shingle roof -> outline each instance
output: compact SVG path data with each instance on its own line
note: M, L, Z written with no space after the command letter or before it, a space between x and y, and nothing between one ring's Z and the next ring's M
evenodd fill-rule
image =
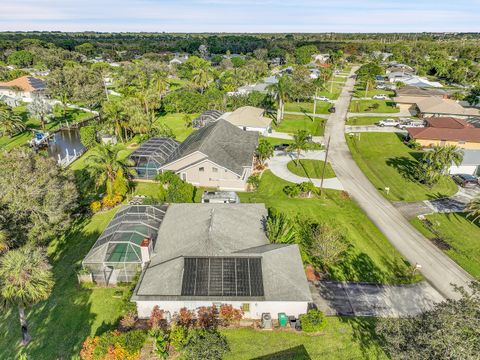
M479 113L478 109L465 108L463 107L455 101L450 99L445 99L438 97L429 97L418 102L417 106L422 113L442 114L463 115L478 115Z
M446 95L446 92L442 90L435 89L410 86L407 85L396 90L397 97L398 96L420 96L418 97L427 96L442 96Z
M172 154L166 161L167 164L184 157L197 151L202 153L215 163L226 168L239 175L242 175L245 167L251 167L255 151L258 144L258 133L252 132L244 131L224 120L220 119L219 120L204 127L188 136Z
M44 90L47 86L43 80L30 76L23 76L8 82L0 82L0 87L13 87L15 86L21 88L25 92L30 92Z
M253 127L266 128L271 124L272 120L268 118L263 116L264 109L254 107L250 106L245 106L237 109L230 114L224 116L224 119L234 125L239 126Z

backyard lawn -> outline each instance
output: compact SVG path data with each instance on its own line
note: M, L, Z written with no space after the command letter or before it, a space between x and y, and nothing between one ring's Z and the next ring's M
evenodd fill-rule
M421 152L412 149L401 142L400 135L393 133L361 133L360 139L356 136L351 136L347 135L347 142L353 157L357 164L372 183L387 199L394 201L418 201L446 197L452 195L457 192L458 188L451 178L447 177L443 177L436 185L431 188L416 181L413 177L418 164L418 160L421 156ZM388 195L385 190L386 186L390 188Z
M314 136L318 136L323 135L324 131L324 124L327 120L320 118L301 115L295 115L285 114L284 118L280 124L272 126L274 131L293 134L300 130L306 130L310 134Z
M321 178L325 162L320 160L300 159L298 165L295 160L290 161L287 165L288 170L298 176L319 179ZM325 169L325 178L332 178L336 176L329 162Z
M314 106L313 101L311 102L287 102L285 105L285 109L283 109L287 112L294 112L313 113L313 110ZM317 101L317 105L316 112L318 114L328 114L328 109L332 106L334 106L329 102L327 102Z
M181 113L168 113L161 116L157 119L157 124L164 124L168 126L174 132L177 141L183 141L190 133L195 130L191 127L187 127L185 123L185 114ZM188 115L192 121L199 114L188 114Z
M289 183L273 175L269 170L263 173L258 191L247 193L238 193L242 203L254 202L265 203L267 207L271 207L283 212L292 217L297 216L303 219L310 219L342 228L342 232L351 246L343 260L337 265L330 269L334 279L340 280L359 281L378 283L410 283L420 279L411 277L411 268L408 264L358 206L354 201L350 199L341 192L332 190L326 190L327 195L324 199L314 198L309 199L291 198L284 194L283 189Z
M432 240L451 258L465 270L478 280L480 280L480 227L474 224L461 213L437 214L427 215L428 225L416 218L411 221L414 226L427 237Z
M231 351L225 356L225 360L249 360L253 359L262 360L306 360L315 359L342 360L347 359L351 360L358 359L384 359L388 358L378 344L378 340L374 332L375 320L364 318L341 318L328 317L326 328L318 336L314 336L290 331L262 331L250 329L235 329L221 330L227 338Z
M390 101L380 100L351 100L349 111L356 113L366 112L371 113L395 113L401 110L397 107L396 107L394 102Z

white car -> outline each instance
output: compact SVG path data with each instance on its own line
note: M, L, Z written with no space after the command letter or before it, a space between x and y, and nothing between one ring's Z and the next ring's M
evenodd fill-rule
M377 125L381 127L389 126L390 127L395 127L401 124L402 123L398 120L389 118L387 119L381 120Z
M372 98L376 100L388 100L389 98L390 97L385 94L377 94L379 95L374 95Z
M329 102L331 100L327 98L328 97L322 96L318 96L315 98L318 102L319 101Z
M405 121L407 122L403 122L397 125L398 128L402 129L411 128L415 128L424 127L425 125L423 121Z

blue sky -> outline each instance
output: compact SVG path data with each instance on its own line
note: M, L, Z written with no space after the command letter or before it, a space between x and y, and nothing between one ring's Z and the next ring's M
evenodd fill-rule
M11 30L109 31L196 32L384 32L459 31L480 32L480 0L297 0L107 0L0 0L0 31Z

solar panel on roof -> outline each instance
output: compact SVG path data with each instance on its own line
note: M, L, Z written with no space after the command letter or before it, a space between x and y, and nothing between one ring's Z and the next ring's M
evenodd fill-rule
M203 257L193 258L189 257L184 259L184 268L182 284L182 296L208 296L249 297L256 297L264 295L263 280L261 264L261 258L219 257Z

